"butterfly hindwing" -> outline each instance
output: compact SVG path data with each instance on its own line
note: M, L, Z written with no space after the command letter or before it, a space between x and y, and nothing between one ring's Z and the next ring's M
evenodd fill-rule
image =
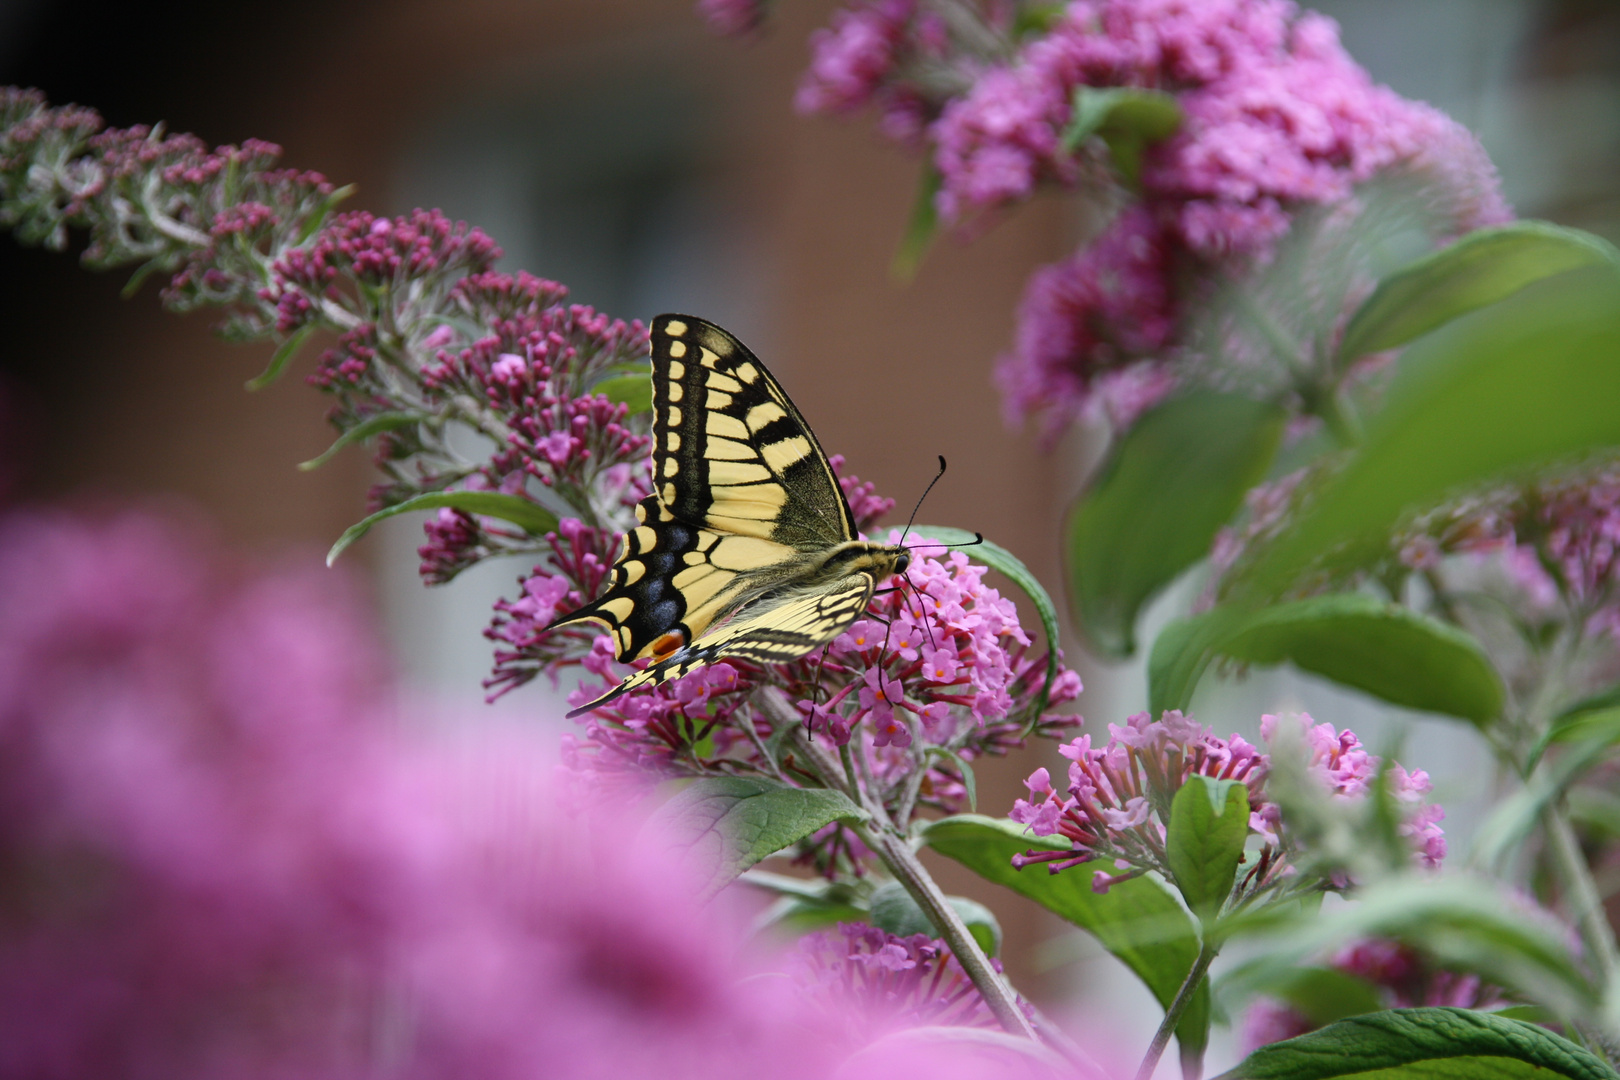
M863 614L877 584L870 574L858 571L824 587L777 604L762 602L757 608L744 608L736 617L704 635L665 660L653 664L626 679L603 696L569 713L570 717L583 714L641 686L654 685L685 676L700 667L734 657L761 663L788 662L839 636Z
M665 506L678 519L724 532L760 537L802 551L822 550L855 537L854 520L828 460L791 400L749 349L721 328L693 316L667 315L655 319L650 330L654 397L653 488Z
M650 496L637 506L638 526L625 534L623 551L608 578L606 591L598 600L557 620L553 625L595 617L614 633L617 659L624 662L651 656L665 656L702 635L717 618L760 586L750 573L795 557L795 551L758 537L726 534L689 525L664 511L656 496Z

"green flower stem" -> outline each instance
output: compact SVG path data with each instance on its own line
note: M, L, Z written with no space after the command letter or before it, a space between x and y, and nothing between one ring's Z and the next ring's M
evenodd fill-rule
M1150 1080L1181 1018L1196 992L1218 951L1213 945L1205 941L1193 965L1167 1011L1151 1043L1137 1072L1135 1080Z
M1614 932L1607 918L1601 895L1562 806L1562 799L1548 805L1541 818L1547 841L1547 852L1577 928L1603 989L1610 990L1620 969L1620 957Z
M1042 1041L1028 1017L1023 1013L1010 986L993 965L915 852L909 840L890 824L886 811L861 789L846 745L842 763L805 732L800 715L780 689L766 686L756 693L752 701L776 731L792 724L796 751L830 787L842 791L871 815L871 822L848 825L858 838L884 862L886 868L927 914L990 1009L1007 1032L1038 1042Z
M1040 1043L1040 1037L1019 1006L1011 988L993 966L906 839L889 829L857 825L852 829L860 839L882 859L888 869L929 917L1005 1031Z

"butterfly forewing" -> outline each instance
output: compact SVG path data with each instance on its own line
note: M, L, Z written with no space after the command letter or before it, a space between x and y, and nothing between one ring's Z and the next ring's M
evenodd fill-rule
M724 330L694 316L666 315L655 319L650 330L653 396L652 494L637 506L637 518L600 598L551 624L597 619L611 629L619 661L653 661L603 697L569 715L578 715L640 686L657 684L730 656L767 664L792 660L837 636L859 617L892 560L880 545L856 544L854 520L830 463L790 399L754 354ZM853 544L857 558L881 552L859 569L847 560Z
M651 331L654 402L653 490L677 519L725 532L760 537L802 551L817 551L855 537L853 518L827 458L788 396L748 349L720 327L690 316L664 315L654 320Z

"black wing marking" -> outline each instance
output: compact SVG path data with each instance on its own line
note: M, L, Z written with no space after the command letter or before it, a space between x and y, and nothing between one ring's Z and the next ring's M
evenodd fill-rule
M762 663L779 663L793 660L834 639L856 621L865 610L876 586L873 577L864 571L852 574L816 591L779 604L744 608L735 618L704 635L668 658L633 674L603 696L568 713L569 718L580 716L638 687L657 684L686 675L700 667L734 657Z
M793 403L757 357L729 333L703 319L681 315L663 315L654 319L650 333L654 393L653 480L655 492L677 518L720 531L764 538L800 551L819 551L856 537L853 516L824 452Z
M635 508L640 524L625 535L624 549L609 576L606 590L600 598L552 622L547 629L592 618L605 624L614 634L618 660L625 662L649 656L665 656L703 634L711 624L748 595L751 571L797 557L795 552L769 540L749 536L729 535L688 525L665 512L656 496L649 496Z

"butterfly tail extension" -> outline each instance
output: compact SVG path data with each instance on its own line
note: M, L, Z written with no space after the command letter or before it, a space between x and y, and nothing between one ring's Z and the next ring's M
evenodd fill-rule
M718 649L690 647L679 651L674 655L633 674L596 699L567 713L567 718L573 719L606 705L627 693L644 686L657 685L669 680L682 677L699 668L715 661Z

